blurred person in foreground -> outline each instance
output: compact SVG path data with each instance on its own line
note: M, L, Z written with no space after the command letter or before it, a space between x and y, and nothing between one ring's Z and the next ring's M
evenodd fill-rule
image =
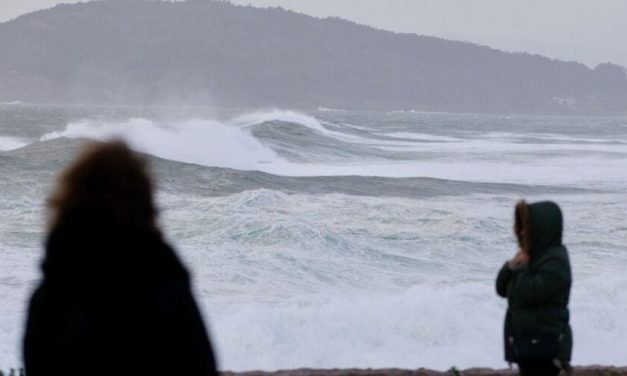
M521 374L533 376L558 375L562 369L568 374L572 373L570 362L573 344L573 339L569 321L568 305L571 286L571 271L567 249L562 243L563 220L560 208L554 202L540 202L531 204L521 201L516 205L514 230L520 248L517 254L501 268L496 281L497 294L507 299L508 303L504 329L505 349L505 359L511 363L517 363Z
M164 240L156 222L157 213L153 200L153 188L144 160L134 153L121 141L91 143L62 173L48 202L49 230L42 267L43 279L31 298L23 346L26 373L30 376L51 375L217 375L211 344L196 303L191 292L189 276L173 250Z

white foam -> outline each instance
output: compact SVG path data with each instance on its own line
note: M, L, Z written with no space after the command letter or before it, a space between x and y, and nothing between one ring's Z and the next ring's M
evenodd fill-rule
M598 137L577 136L553 133L548 132L540 133L529 133L499 132L490 132L480 135L480 138L498 140L508 140L518 142L528 139L535 139L548 141L552 141L576 143L597 143L602 144L611 143L626 144L625 140L621 140L610 136L606 138Z
M506 183L530 185L562 185L571 187L596 188L625 187L627 183L627 173L624 169L625 159L610 159L599 156L529 158L531 159L516 158L508 159L488 158L468 158L451 156L447 159L416 161L359 163L339 165L306 164L302 165L288 164L263 166L264 171L278 175L297 176L373 176L399 178L418 177L425 177L473 182Z
M486 135L481 137L471 138L454 142L450 140L443 142L415 143L398 143L392 142L388 144L382 142L380 148L387 150L404 151L427 152L445 154L462 153L479 154L500 153L521 153L554 152L608 152L627 155L627 149L623 143L609 140L605 143L597 142L559 143L541 142L543 143L521 142L514 138L498 138Z
M241 128L225 125L216 121L194 120L176 123L157 123L150 120L137 118L118 123L86 121L69 124L62 132L51 132L41 137L41 142L61 137L105 139L120 138L125 140L136 149L162 158L203 165L241 169L260 169L263 164L281 161L275 152L263 145L249 133Z
M3 136L0 136L0 151L9 151L21 148L29 144L29 142L23 138Z
M520 141L521 134L497 132L473 135L465 138L440 136L411 132L390 132L389 136L397 137L399 141L388 141L329 130L314 117L294 112L274 110L243 115L224 122L209 120L191 120L179 122L161 123L145 119L134 119L124 122L83 121L69 124L65 130L44 135L42 141L60 137L124 138L136 149L157 156L177 161L245 170L257 170L284 176L326 176L349 175L395 177L427 177L465 181L593 186L607 182L623 185L627 184L627 174L623 168L627 157L627 150L620 139L588 139L548 134L541 136L548 140L574 141L533 143ZM254 137L250 127L273 121L280 121L306 127L327 137L389 153L402 152L415 152L429 157L412 160L403 159L395 161L370 160L366 157L355 156L353 160L322 164L318 163L291 163L280 157L270 148ZM340 124L332 124L335 128L345 126ZM415 142L425 139L432 142Z
M397 368L416 369L422 367L443 370L453 367L488 366L503 367L500 338L504 306L492 293L490 286L478 283L457 285L431 285L417 286L401 293L344 296L322 301L292 300L277 304L245 304L208 308L211 313L212 330L222 370L240 371L257 369L268 370L303 368Z
M165 192L158 195L166 230L194 275L194 284L211 326L221 370L279 369L309 367L329 368L342 367L462 368L475 366L503 368L502 327L506 301L495 296L493 282L498 268L515 250L511 227L512 210L517 198L512 195L472 195L415 200L402 198L331 195L290 195L265 189L218 197ZM562 206L566 220L565 241L569 248L574 274L571 315L575 339L574 364L626 365L623 349L627 348L627 277L622 273L627 260L625 244L624 207L615 203L625 202L625 193L554 197ZM38 238L31 233L42 226L37 221L39 200L34 199L16 211L2 210L7 220L0 224L0 234L13 234L14 246L8 246L7 237L0 237L0 278L7 278L0 283L0 367L19 366L19 347L28 287L37 276ZM407 266L402 256L419 261ZM23 244L15 234L23 232Z
M346 112L346 110L342 109L331 108L323 107L318 107L317 110L321 112Z
M516 250L511 230L511 218L515 197L481 195L423 200L372 197L288 195L261 190L185 203L187 199L172 196L166 215L193 223L210 223L206 233L192 241L187 233L185 242L199 242L191 253L197 281L206 295L202 300L209 316L222 370L270 370L309 367L322 368L383 367L448 369L453 366L464 368L478 366L504 368L502 332L506 301L496 296L493 283L498 269ZM570 309L575 341L573 363L584 365L595 364L625 366L624 350L627 346L627 278L621 272L627 259L623 242L627 229L619 225L624 211L614 203L624 200L623 195L556 197L567 217L565 234L573 265L574 279ZM388 255L406 255L421 261L404 270L401 261L371 253L356 254L344 245L346 238L361 239ZM193 207L198 216L210 216L212 220L189 217ZM229 276L240 283L223 283L225 273ZM423 280L405 288L400 286L410 280ZM212 259L207 262L205 249L211 249ZM598 234L606 234L597 245L594 239ZM177 223L177 229L190 227L185 223Z
M410 132L392 132L388 133L384 133L383 135L389 137L394 138L415 140L424 141L454 142L463 141L459 138L451 137L434 135L430 134Z
M415 369L423 367L439 370L478 367L504 368L502 334L506 300L496 297L492 282L455 283L452 276L451 283L415 286L401 293L348 295L317 301L295 300L274 304L244 303L210 306L206 308L211 314L214 338L222 369L242 371L255 369L270 370L297 368L397 368ZM571 306L571 323L575 339L573 361L575 365L601 364L625 367L624 349L627 345L627 321L623 319L627 304L627 278L611 279L598 277L581 281L574 291Z

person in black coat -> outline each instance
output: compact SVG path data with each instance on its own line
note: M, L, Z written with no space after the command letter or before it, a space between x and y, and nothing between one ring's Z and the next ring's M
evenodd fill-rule
M557 376L561 368L568 374L573 373L570 364L573 345L573 336L569 321L570 316L568 307L572 280L571 268L567 248L562 244L563 222L562 213L558 205L552 202L540 202L531 204L521 201L516 205L514 230L519 242L520 249L513 259L504 264L498 274L496 282L497 295L507 299L508 305L504 328L505 357L508 362L518 363L521 376Z
M171 247L165 242L157 226L151 182L143 160L120 141L92 143L75 162L62 173L56 189L49 200L49 231L43 265L43 279L31 298L23 346L26 373L30 376L55 375L173 375L198 376L217 375L213 351L202 319L191 291L189 275Z

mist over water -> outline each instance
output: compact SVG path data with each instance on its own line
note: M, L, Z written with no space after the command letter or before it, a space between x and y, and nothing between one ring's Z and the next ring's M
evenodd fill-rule
M566 244L570 250L574 275L571 314L575 340L574 364L626 365L623 350L627 345L627 278L623 271L627 264L627 171L627 118L518 117L390 112L313 111L306 114L290 111L237 111L166 116L143 109L42 108L22 106L0 107L0 214L4 219L0 224L0 367L19 364L19 341L28 292L37 283L44 217L42 205L56 171L70 159L81 139L124 138L137 150L155 157L152 166L158 181L158 200L165 232L193 273L196 292L208 319L222 369L239 370L308 367L427 367L439 369L476 366L504 367L501 329L506 303L495 296L493 282L499 267L517 250L511 230L514 203L523 196L529 200L554 199L564 208Z

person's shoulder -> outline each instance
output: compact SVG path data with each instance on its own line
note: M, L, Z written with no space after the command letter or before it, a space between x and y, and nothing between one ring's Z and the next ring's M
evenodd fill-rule
M38 286L35 287L30 298L30 303L31 307L51 306L59 306L66 302L71 301L72 298L70 293L67 288L65 288L63 284L52 282L43 279Z
M568 253L566 247L563 245L555 245L557 246L552 246L544 250L541 255L538 256L538 261L546 262L547 261L556 261L557 259L561 259L568 260Z
M570 269L570 263L566 246L560 245L546 249L538 258L534 263L533 269L537 272L545 271L546 272L558 272L561 274Z
M193 299L190 284L188 278L178 278L176 279L168 279L152 284L143 292L144 296L143 300L149 305L153 306L162 312L166 312L176 309L191 299Z
M556 258L568 262L569 258L568 253L566 246L562 245L558 245L560 246L555 246L550 248L548 254L551 258Z

